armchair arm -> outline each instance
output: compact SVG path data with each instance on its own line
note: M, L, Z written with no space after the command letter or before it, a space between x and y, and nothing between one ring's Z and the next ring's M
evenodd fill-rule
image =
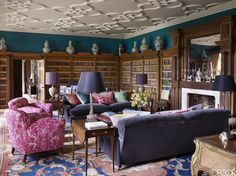
M35 106L43 109L43 111L47 113L51 116L53 115L53 104L49 103L37 102L35 105Z

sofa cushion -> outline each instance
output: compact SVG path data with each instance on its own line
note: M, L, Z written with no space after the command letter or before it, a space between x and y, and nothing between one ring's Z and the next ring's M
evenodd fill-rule
M123 91L119 92L114 92L114 96L115 102L117 102L118 103L127 101L127 93L128 95L127 91Z
M90 96L88 94L77 92L76 94L79 100L82 104L86 104L90 102Z
M66 94L65 96L70 104L73 106L75 106L79 104L80 104L80 102L76 94Z
M111 92L102 92L100 93L93 93L92 95L95 100L95 102L98 102L100 104L104 104L108 105L112 103L113 103L113 93Z
M70 114L74 116L88 115L90 110L90 104L80 104L76 106L70 110ZM109 111L109 107L105 105L101 104L93 103L93 111L95 114L99 114L106 111Z
M127 101L126 101L123 102L110 104L109 107L110 107L110 111L116 112L121 111L126 108L131 108L131 102Z

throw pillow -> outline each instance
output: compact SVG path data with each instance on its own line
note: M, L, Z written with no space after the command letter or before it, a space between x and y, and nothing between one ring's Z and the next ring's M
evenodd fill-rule
M112 92L102 92L100 93L94 93L93 96L99 104L103 104L108 105L113 103L113 96Z
M88 94L77 92L76 94L79 100L82 104L85 104L90 103L90 96Z
M66 97L68 102L73 106L75 106L79 104L80 104L80 100L78 98L76 94L65 94L65 98Z
M127 91L123 91L119 92L114 92L114 96L115 102L120 103L126 101L127 101Z

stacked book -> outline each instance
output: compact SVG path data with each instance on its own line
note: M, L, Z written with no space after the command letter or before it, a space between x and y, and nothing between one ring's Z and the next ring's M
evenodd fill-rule
M86 122L85 124L85 128L87 128L89 130L98 129L107 128L108 126L108 124L101 121L97 121L95 122Z

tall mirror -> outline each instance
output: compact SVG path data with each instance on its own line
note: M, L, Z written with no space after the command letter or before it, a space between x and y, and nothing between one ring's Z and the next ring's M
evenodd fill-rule
M213 35L212 35L190 39L189 44L189 49L188 53L189 57L188 61L188 65L187 76L188 74L187 80L190 80L198 82L204 81L209 82L217 75L220 74L221 66L221 58L219 42L220 40L220 34L215 34Z

